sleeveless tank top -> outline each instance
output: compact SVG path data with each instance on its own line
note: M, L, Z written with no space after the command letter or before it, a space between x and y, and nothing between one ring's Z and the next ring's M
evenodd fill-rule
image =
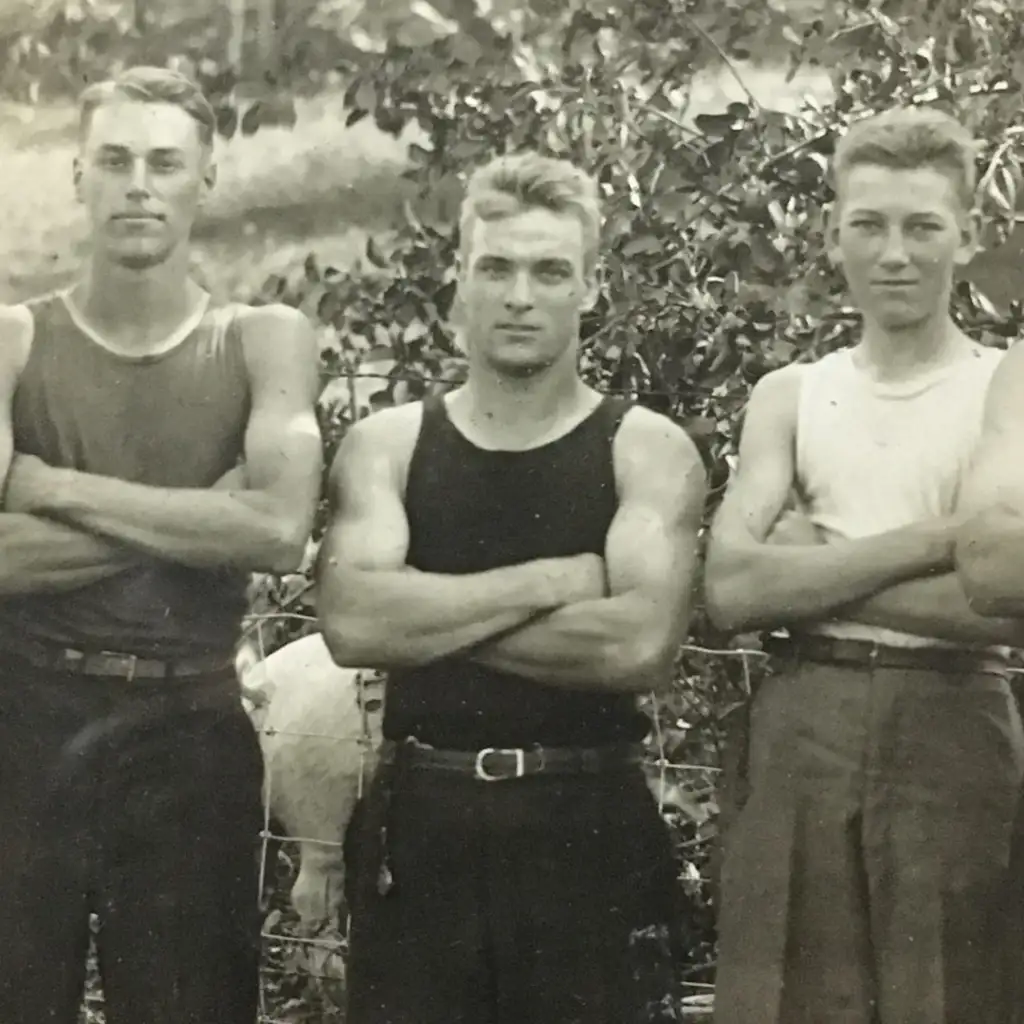
M103 347L77 319L61 293L28 302L35 323L32 347L13 400L15 450L37 456L49 464L158 487L207 488L235 465L242 453L250 403L248 378L234 306L211 309L175 346L160 354L134 357L116 354ZM68 593L21 596L0 602L0 633L89 650L108 650L151 657L173 658L232 652L245 608L246 573L235 570L207 570L154 561Z
M613 439L629 406L624 400L605 398L591 414L559 440L525 451L483 450L471 443L449 420L443 398L435 397L424 402L422 424L409 467L405 503L410 530L409 564L420 571L451 574L478 572L531 560L589 553L604 554L606 535L618 504L612 452ZM565 690L485 667L458 656L389 674L383 733L390 740L412 736L440 748L471 750L485 747L582 746L642 740L650 728L633 695Z
M796 440L797 477L816 523L848 539L874 535L955 511L960 486L980 435L985 395L1003 351L974 344L964 358L925 376L896 384L874 381L855 365L851 348L832 353L802 370ZM878 627L830 620L808 627L811 632L846 638L865 639L896 646L948 646L942 641Z

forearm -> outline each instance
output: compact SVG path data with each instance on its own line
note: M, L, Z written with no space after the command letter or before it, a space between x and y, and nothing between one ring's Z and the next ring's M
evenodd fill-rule
M305 538L285 536L270 496L257 491L186 488L161 488L131 483L107 477L67 470L63 486L56 488L39 511L62 522L74 525L161 559L197 568L236 567L247 571L282 572L293 570L301 559Z
M662 689L670 680L675 651L652 634L653 611L628 594L568 605L508 635L484 644L473 653L473 660L490 667L560 688L616 692L638 692Z
M5 513L0 515L0 595L11 596L69 591L112 576L137 563L137 558L123 547L79 530L32 515Z
M708 564L706 592L708 610L716 627L733 632L782 626L826 618L839 609L903 581L951 568L947 548L921 534L898 530L871 537L819 545L793 546L749 543L737 548L713 545Z
M971 608L981 616L1024 617L1024 519L1011 509L996 508L975 516L962 527L956 544L956 566L961 585Z
M366 571L324 563L317 572L321 582L319 602L322 630L333 657L341 664L393 668L426 664L464 651L492 637L508 632L565 602L566 579L560 577L555 560L539 560L477 573L453 575L421 572L414 569Z
M938 577L910 581L896 585L840 611L842 618L856 622L964 644L993 644L1024 646L1024 621L1008 618L991 618L980 615L971 609L957 573L948 573Z

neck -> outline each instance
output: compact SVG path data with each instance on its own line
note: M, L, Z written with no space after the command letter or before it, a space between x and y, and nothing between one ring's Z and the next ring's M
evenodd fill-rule
M578 375L573 361L556 364L531 376L522 378L508 377L482 367L471 365L468 377L462 390L466 409L471 419L491 430L506 431L513 435L524 428L536 431L552 424L568 411L575 408L581 394L588 390Z
M858 350L864 365L879 379L900 379L914 376L917 372L933 368L946 362L965 342L965 337L946 312L935 317L896 331L889 330L867 317Z
M140 270L128 268L105 259L101 254L91 255L82 278L72 292L75 305L88 320L113 328L122 325L159 325L172 326L184 320L194 309L202 290L189 276L188 250L182 247L161 264Z

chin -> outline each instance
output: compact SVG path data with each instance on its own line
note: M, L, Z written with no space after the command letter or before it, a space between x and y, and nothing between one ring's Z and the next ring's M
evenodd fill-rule
M489 360L491 368L500 375L510 378L519 379L527 379L538 375L550 369L553 364L551 360L526 360L504 359L499 357Z
M146 270L163 264L170 256L170 250L161 250L159 251L117 251L110 254L113 262L129 270Z

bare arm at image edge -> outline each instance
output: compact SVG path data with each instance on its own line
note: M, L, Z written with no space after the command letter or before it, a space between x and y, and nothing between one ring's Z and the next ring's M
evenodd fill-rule
M0 511L0 597L73 590L116 574L133 564L132 554L123 547L80 530L32 515ZM30 311L24 307L0 308L0 478L5 484L14 453L13 444L12 403L18 380L27 360L32 343L33 325Z
M995 372L987 395L981 436L970 471L961 490L960 508L965 520L957 538L956 553L957 572L972 609L980 615L1000 617L1024 617L1024 347L1018 341L1003 358Z

